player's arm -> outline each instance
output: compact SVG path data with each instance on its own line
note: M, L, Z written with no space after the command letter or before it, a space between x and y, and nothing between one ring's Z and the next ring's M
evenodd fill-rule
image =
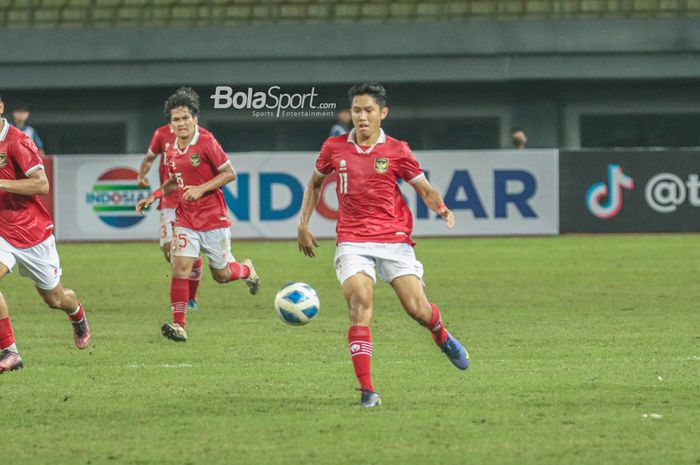
M439 214L447 223L448 228L453 228L455 224L455 218L453 212L447 208L440 194L435 190L427 179L425 177L412 184L413 187L425 203L427 207Z
M209 191L215 190L235 180L236 178L236 173L230 162L226 162L223 166L219 167L219 173L214 178L207 182L197 186L183 186L183 199L187 201L196 201Z
M161 187L154 191L146 198L139 201L136 206L136 210L139 214L144 215L143 211L151 205L156 200L171 194L177 190L177 184L175 180L169 177L161 186Z
M150 148L140 164L139 171L137 178L138 185L143 188L149 187L150 183L148 178L146 175L150 170L154 161L159 155L155 154Z
M40 169L36 169L29 174L26 179L13 180L7 179L0 179L0 191L3 191L15 194L31 196L32 195L41 195L49 193L49 182L43 168Z
M299 250L309 257L315 257L314 246L318 248L318 244L308 227L311 216L319 201L324 180L326 176L321 175L318 171L315 170L305 190L302 203L300 222L298 226L298 242Z

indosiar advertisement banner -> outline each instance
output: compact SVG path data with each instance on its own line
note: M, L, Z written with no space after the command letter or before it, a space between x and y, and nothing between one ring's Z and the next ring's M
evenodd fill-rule
M424 151L414 153L432 185L441 192L448 207L454 211L456 218L455 229L447 229L443 220L429 210L411 186L401 182L402 192L414 215L414 236L521 235L557 235L559 223L558 152L554 150L527 150L521 151ZM153 208L143 217L136 214L133 208L140 198L149 195L151 189L141 189L135 182L141 156L62 156L56 158L56 232L59 240L157 240L159 232L158 212ZM281 152L231 153L230 158L237 173L237 180L223 187L224 196L233 225L231 230L233 238L295 238L299 220L304 189L313 171L317 153ZM318 206L309 226L318 238L334 238L338 204L336 192L337 177L332 173L325 181ZM149 177L155 185L158 176L154 168Z
M612 232L695 232L700 231L700 158L698 150L655 150L633 151L605 150L561 151L560 166L561 232L603 233Z

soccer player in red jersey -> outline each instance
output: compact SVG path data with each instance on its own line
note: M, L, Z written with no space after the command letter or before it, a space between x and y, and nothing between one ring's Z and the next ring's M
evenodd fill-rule
M241 279L245 280L251 294L258 294L260 280L251 260L247 259L240 263L236 262L231 252L230 222L221 187L236 179L236 174L227 156L216 139L210 134L203 133L198 126L199 104L191 95L176 92L166 102L164 111L177 138L166 153L169 170L169 177L160 188L138 203L136 208L140 213L157 199L178 191L180 201L177 206L171 257L172 272L171 289L171 301L173 321L162 326L162 332L165 337L175 341L187 341L187 334L185 330L186 312L189 293L188 279L201 248L205 252L213 278L221 284Z
M439 214L451 229L455 223L453 212L447 208L440 195L430 184L406 143L386 136L380 125L389 113L384 87L375 82L365 82L352 87L349 92L354 129L348 134L330 138L323 144L304 196L298 234L299 249L307 256L315 257L314 247L318 245L307 225L318 202L324 179L334 171L337 175L336 190L339 202L335 267L349 311L350 323L348 334L349 349L361 392L360 405L368 408L380 405L381 400L373 385L371 375L372 335L369 327L373 310L373 289L377 271L383 281L391 284L407 314L430 331L435 342L457 368L464 370L469 367L469 356L458 340L445 329L440 311L424 294L423 267L415 256L411 237L413 218L397 184L397 179L403 179L415 189L428 207Z
M175 140L175 135L170 125L166 124L157 129L153 136L147 153L141 163L137 180L140 187L145 188L151 186L147 175L154 161L160 156L159 167L159 185L163 184L169 177L166 152L173 144ZM179 202L178 191L174 192L160 199L158 207L160 211L160 246L166 260L170 262L171 245L175 220L176 209ZM201 257L197 257L193 265L192 271L188 279L189 291L188 310L197 310L197 292L202 276L202 262ZM195 91L188 87L181 87L175 92L190 95L199 106L199 98ZM199 127L200 133L211 135L206 129Z
M51 217L36 195L48 193L49 183L44 171L44 167L36 146L30 138L3 118L0 122L0 280L11 271L17 262L20 274L32 279L39 294L50 307L65 311L72 324L75 345L82 350L88 346L91 334L84 310L73 290L63 288L60 282L61 270L53 232L53 223ZM7 304L0 292L0 373L23 368L23 362L16 345ZM0 97L0 116L4 110L4 104Z

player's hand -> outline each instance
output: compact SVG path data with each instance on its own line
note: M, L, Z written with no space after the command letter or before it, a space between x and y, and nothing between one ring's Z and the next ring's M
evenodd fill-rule
M183 194L183 199L190 202L195 201L202 197L205 193L203 189L198 186L185 186L183 189L184 193Z
M447 226L450 230L451 229L455 226L455 220L454 213L449 209L445 207L437 211L437 213L447 222Z
M308 257L315 257L314 247L319 247L317 242L308 228L301 228L301 226L298 230L298 246L300 251L304 253Z
M137 178L137 182L138 186L142 188L146 188L150 186L150 184L149 180L147 176L143 176L143 177L139 175Z
M149 195L148 197L139 201L136 205L136 210L139 214L144 215L144 210L148 208L156 199L153 195Z

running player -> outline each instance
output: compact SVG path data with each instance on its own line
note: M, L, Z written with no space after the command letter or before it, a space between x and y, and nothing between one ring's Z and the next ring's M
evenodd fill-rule
M236 262L231 252L230 223L221 187L236 179L236 174L227 156L216 139L210 134L204 134L198 126L199 105L196 99L186 93L175 93L166 101L165 112L176 138L166 153L169 170L169 177L160 188L138 203L136 209L140 213L157 199L162 198L177 190L180 200L177 206L171 257L172 272L171 289L171 302L173 321L162 326L162 333L166 338L176 341L187 341L185 328L187 304L189 297L188 277L201 249L205 252L214 281L225 283L241 279L245 280L251 294L258 294L260 280L251 260L247 259L240 263Z
M154 161L160 156L159 165L159 186L169 178L166 152L173 145L175 138L173 131L168 123L155 130L147 153L141 163L137 180L140 187L145 188L151 186L147 175ZM175 212L179 201L177 190L171 194L160 199L158 206L160 213L160 246L166 260L170 263L171 244L175 219ZM202 276L202 262L201 257L197 257L194 263L192 272L188 278L189 293L188 310L197 310L197 292ZM188 87L181 87L175 92L190 95L199 106L199 98L195 91ZM200 127L199 130L204 134L211 134L205 129Z
M457 368L464 370L469 367L469 358L465 349L445 328L437 305L428 301L424 293L423 266L415 257L411 236L413 218L397 184L397 179L403 179L415 189L428 207L439 214L451 229L455 223L453 212L447 208L440 195L430 184L406 143L386 136L380 125L389 112L384 87L375 82L365 82L352 87L349 92L354 129L348 134L330 138L323 144L310 181L304 195L298 234L299 249L307 256L315 257L314 247L318 245L307 225L318 202L324 179L333 172L337 173L337 192L339 203L335 268L347 303L351 325L348 332L348 342L355 373L361 388L360 405L368 408L380 405L381 400L371 380L372 335L369 327L373 310L373 290L377 270L381 279L392 286L407 314L430 330L434 341Z
M11 126L6 119L0 117L0 280L11 272L17 262L20 274L32 280L39 294L50 307L64 311L72 324L75 345L82 350L88 346L91 334L84 310L73 290L63 288L60 282L61 270L53 232L53 221L37 196L49 192L49 184L37 147L31 139L17 128ZM9 316L8 305L0 292L0 373L23 368L23 362L16 344ZM4 110L4 104L0 97L0 116Z

